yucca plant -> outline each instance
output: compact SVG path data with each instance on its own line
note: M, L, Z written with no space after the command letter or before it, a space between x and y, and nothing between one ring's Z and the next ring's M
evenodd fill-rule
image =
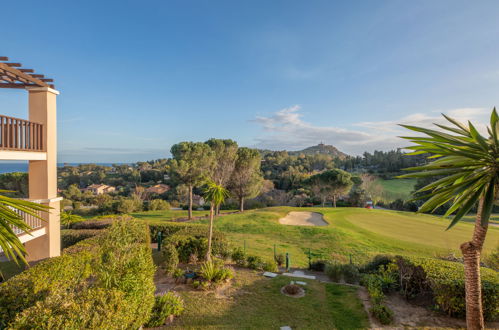
M432 212L449 201L452 205L444 216L453 216L448 229L452 227L478 204L473 234L470 241L460 245L464 260L466 300L466 317L468 329L484 329L484 320L482 310L482 300L480 274L480 256L486 236L489 220L493 207L498 198L499 184L499 117L494 107L490 119L490 125L487 129L488 137L482 136L470 121L467 126L449 117L444 115L451 126L435 124L441 131L406 125L400 125L410 130L424 134L420 137L404 137L415 144L406 149L413 150L412 155L419 154L429 154L429 164L406 169L413 172L400 177L407 178L418 178L439 177L435 181L418 190L416 199L422 199L426 200L418 212Z
M3 251L7 259L13 259L18 265L20 260L25 264L27 263L25 257L26 251L23 245L14 231L13 227L16 227L23 232L29 232L32 228L25 223L23 217L17 212L23 212L36 218L41 219L39 212L47 212L50 207L24 200L13 198L1 195L12 191L0 190L0 247Z
M210 220L209 227L208 246L206 258L208 261L211 260L211 250L213 231L214 214L216 209L230 196L229 191L222 186L217 184L212 181L208 181L205 186L204 190L204 194L203 196L206 200L210 202Z

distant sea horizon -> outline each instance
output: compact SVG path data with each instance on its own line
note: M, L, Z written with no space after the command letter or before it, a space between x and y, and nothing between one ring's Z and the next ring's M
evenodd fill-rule
M4 173L21 172L28 172L28 162L0 162L0 174ZM114 164L120 164L118 165L127 164L133 164L131 163L110 163L88 162L83 162L81 163L57 163L58 168L59 167L68 166L77 166L83 164L92 164L104 166L111 166Z

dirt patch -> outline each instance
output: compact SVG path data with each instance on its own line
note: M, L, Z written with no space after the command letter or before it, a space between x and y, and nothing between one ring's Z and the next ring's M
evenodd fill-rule
M283 218L279 219L279 223L286 225L305 226L327 226L328 224L324 219L322 214L314 212L307 212L299 211L301 212L294 211L289 213Z
M393 329L422 328L439 328L466 329L466 321L462 319L453 318L430 310L424 307L411 304L398 293L394 293L387 296L386 304L394 313L394 320L393 324L386 326L381 325L368 311L372 306L366 289L362 286L358 292L359 297L368 313L370 323L372 329ZM496 329L499 325L497 322L486 323L486 328Z

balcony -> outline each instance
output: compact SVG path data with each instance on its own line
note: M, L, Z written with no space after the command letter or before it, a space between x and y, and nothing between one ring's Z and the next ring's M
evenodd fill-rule
M43 130L44 128L42 124L22 119L0 115L0 159L5 160L46 160L44 141L43 140Z

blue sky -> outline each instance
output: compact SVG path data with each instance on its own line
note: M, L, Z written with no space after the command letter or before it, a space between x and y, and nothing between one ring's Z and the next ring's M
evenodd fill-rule
M499 83L499 1L489 1L229 1L13 1L2 3L3 32L1 38L0 54L55 79L61 94L58 99L59 129L59 160L63 162L126 162L167 157L172 144L184 140L203 141L211 137L232 138L244 146L297 150L323 141L351 154L378 149L386 150L405 145L395 136L402 134L395 124L400 122L426 125L438 119L441 112L483 123L498 99ZM0 109L2 114L26 117L26 99L24 90L0 90Z

